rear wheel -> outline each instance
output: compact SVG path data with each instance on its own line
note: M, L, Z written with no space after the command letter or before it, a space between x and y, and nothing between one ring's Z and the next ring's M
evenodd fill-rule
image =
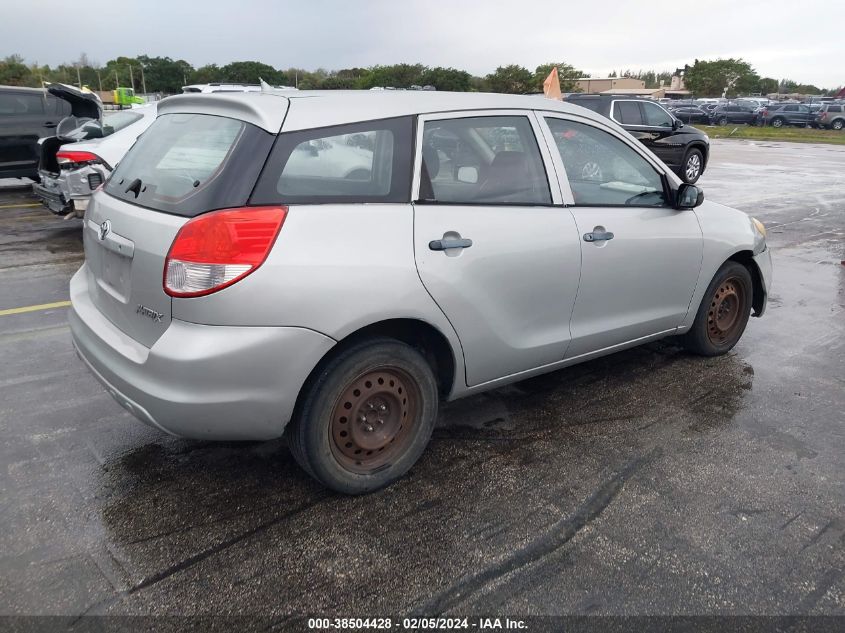
M745 266L733 261L728 261L717 272L704 295L692 327L681 339L685 347L692 352L706 356L715 356L724 354L734 347L744 333L750 314L753 289L751 274Z
M842 119L838 119L834 121L833 121L831 125L831 128L838 131L843 129L843 124L844 124Z
M686 183L693 184L698 180L703 172L704 161L702 152L698 149L692 148L687 153L684 159L681 177Z
M329 362L311 386L300 409L288 427L287 434L293 456L306 471L329 488L347 494L359 494L379 489L391 483L406 473L421 455L430 438L436 417L438 402L437 384L430 366L418 351L403 343L390 339L376 339L357 344L343 351Z

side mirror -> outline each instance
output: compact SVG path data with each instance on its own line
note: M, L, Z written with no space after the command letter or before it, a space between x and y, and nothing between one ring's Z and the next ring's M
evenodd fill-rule
M463 166L458 168L457 175L457 180L462 183L471 184L476 184L478 181L478 168L471 166Z
M680 120L676 118L676 119L673 120L672 128L673 130L677 130L683 127L684 123Z
M697 186L691 184L683 183L676 192L676 208L681 209L691 209L701 205L704 200L704 192Z

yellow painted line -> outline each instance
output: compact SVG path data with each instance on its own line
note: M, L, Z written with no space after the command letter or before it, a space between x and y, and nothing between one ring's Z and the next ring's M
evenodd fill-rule
M4 205L0 205L0 209L26 208L39 207L44 206L40 203L29 203L27 204L20 204Z
M19 314L44 310L67 307L71 305L71 301L60 301L51 303L43 304L0 310L0 316Z

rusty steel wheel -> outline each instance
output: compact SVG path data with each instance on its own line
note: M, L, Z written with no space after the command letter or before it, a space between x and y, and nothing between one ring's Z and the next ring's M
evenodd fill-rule
M313 477L332 489L347 494L362 494L383 488L406 474L421 456L430 439L438 411L439 387L433 368L421 351L401 341L385 337L375 337L339 347L320 368L313 380L306 386L302 401L285 432L292 456Z
M703 296L691 329L680 338L686 348L695 353L706 356L716 356L728 352L739 340L744 332L750 315L753 290L753 281L749 269L737 261L728 261L720 267Z
M743 324L742 312L747 305L743 287L736 278L729 278L722 282L714 294L708 311L707 326L708 337L713 344L719 346L724 344L736 334L737 325Z
M404 371L396 367L384 367L364 374L349 383L335 404L332 414L330 430L332 451L336 459L348 470L364 474L373 472L391 462L405 451L417 420L417 411L420 394L415 381Z

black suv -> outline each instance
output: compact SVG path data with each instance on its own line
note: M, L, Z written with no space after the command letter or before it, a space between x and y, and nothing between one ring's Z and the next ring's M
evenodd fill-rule
M685 182L694 184L704 172L709 155L709 137L698 129L686 125L654 101L648 99L617 95L597 95L571 94L564 99L573 104L583 106L615 121L647 147Z
M717 125L723 126L732 123L738 123L753 124L757 121L757 116L753 107L744 105L734 104L728 104L726 105L720 105L713 109L710 114L710 122Z
M38 139L55 135L55 129L60 120L71 114L71 105L66 101L58 98L41 89L6 86L0 86L0 178L25 177L38 178L37 170L39 158Z

